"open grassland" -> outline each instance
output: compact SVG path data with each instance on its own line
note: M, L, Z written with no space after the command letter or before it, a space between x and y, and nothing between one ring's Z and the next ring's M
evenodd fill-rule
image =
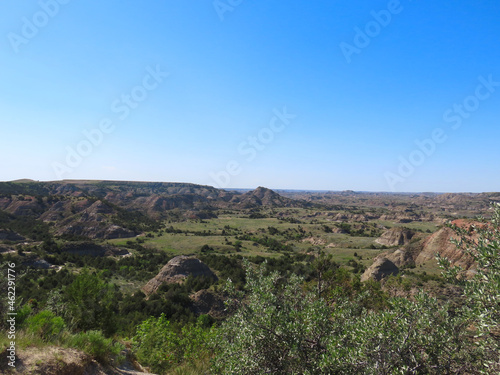
M117 246L129 246L136 243L146 248L163 251L173 255L199 255L203 254L236 255L246 257L280 258L286 254L317 254L321 251L332 255L335 262L349 266L356 262L365 269L373 263L374 258L388 249L376 241L385 230L394 227L404 227L418 232L414 240L420 239L438 230L441 226L438 221L416 221L405 223L388 220L335 220L339 213L344 214L350 212L293 208L281 208L279 209L261 209L256 215L250 211L219 211L216 218L207 219L165 220L159 230L144 233L134 239L117 239L108 241ZM441 272L436 261L432 260L411 270L417 274L437 275Z
M199 220L189 220L177 222L165 221L160 231L150 232L133 239L117 239L108 241L117 246L126 246L132 243L138 243L147 248L165 251L174 255L183 255L198 254L208 252L227 255L234 254L245 256L279 257L286 253L292 252L305 253L316 253L321 250L333 255L335 261L345 263L359 255L363 264L367 264L382 251L375 241L378 236L371 237L367 234L361 236L344 233L332 233L331 230L336 230L339 223L333 222L320 214L318 218L312 218L314 212L306 209L284 209L279 212L279 217L269 217L277 212L267 212L265 218L251 218L240 213L230 214L220 214L218 218ZM371 229L382 228L379 223L356 223L352 225ZM272 247L267 241L274 241L287 249Z

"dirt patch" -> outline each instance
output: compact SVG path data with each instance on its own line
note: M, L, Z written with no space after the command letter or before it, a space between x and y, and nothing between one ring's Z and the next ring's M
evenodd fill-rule
M6 352L1 353L0 364L0 373L11 374L36 375L101 375L140 375L149 373L137 370L138 363L136 365L128 358L120 367L104 366L93 359L88 355L76 349L65 348L49 346L42 348L27 348L22 350L18 350L16 359L15 368L8 366L6 358L7 356Z

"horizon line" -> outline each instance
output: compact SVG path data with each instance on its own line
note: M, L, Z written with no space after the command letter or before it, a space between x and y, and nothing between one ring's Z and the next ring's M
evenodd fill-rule
M51 180L35 180L27 178L5 181L0 181L0 183L69 183L102 182L137 183L158 183L185 184L210 187L215 189L224 190L241 190L251 191L264 186L260 185L254 188L231 187L223 188L203 184L188 182L166 181L152 181L130 180L115 180L93 179L73 179ZM319 193L344 193L348 192L355 193L386 194L487 194L500 193L493 191L484 191L480 192L464 191L457 192L445 191L396 191L360 190L345 189L341 190L327 189L288 188L271 188L265 187L265 188L276 191L304 192Z

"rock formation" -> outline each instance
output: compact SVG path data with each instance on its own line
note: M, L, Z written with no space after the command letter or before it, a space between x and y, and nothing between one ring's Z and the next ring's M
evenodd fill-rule
M158 288L164 283L179 283L191 275L195 277L202 276L210 277L217 280L217 277L208 266L195 257L181 256L177 256L169 261L160 271L157 276L150 280L142 289L144 293L148 296L157 291Z
M126 249L119 248L109 245L99 245L92 242L68 242L61 247L61 251L67 253L83 256L99 257L108 256L122 256L130 254Z
M366 270L361 277L362 282L372 279L379 281L384 278L390 275L396 275L399 271L398 267L394 263L388 259L384 257L375 260L375 262L368 268Z
M7 230L0 229L0 240L13 241L23 241L27 239L17 233Z
M395 264L399 268L413 264L415 264L415 256L411 250L402 248L404 249L396 249L395 251L391 251L385 252L379 255L375 260L379 258L386 258Z
M409 229L400 227L393 227L384 232L381 237L378 238L375 242L389 247L396 246L400 246L408 244L414 235L415 233Z
M436 256L438 252L443 257L449 259L452 265L457 265L466 271L473 272L474 267L474 263L471 257L465 253L462 249L458 249L455 244L450 241L458 238L454 230L448 227L444 227L418 242L413 243L409 243L395 250L388 250L375 257L374 264L381 259L387 259L400 268L411 265L418 266L428 262L436 262ZM399 237L393 232L389 235L388 231L380 238L385 237L388 241L392 239L391 243L395 244L396 240L400 241L403 234ZM474 222L465 220L456 220L451 223L463 228L467 228Z
M474 265L471 257L465 254L463 250L457 248L450 240L457 237L456 233L450 227L444 227L439 230L424 240L422 244L422 249L414 261L418 265L435 259L437 253L439 252L442 257L448 258L453 265L457 265L461 267L465 270L471 269ZM463 227L471 224L463 220L456 220L451 223Z
M236 205L241 208L277 207L299 207L308 206L305 202L284 197L269 188L259 187L258 188L240 195L236 195L231 199L230 203Z

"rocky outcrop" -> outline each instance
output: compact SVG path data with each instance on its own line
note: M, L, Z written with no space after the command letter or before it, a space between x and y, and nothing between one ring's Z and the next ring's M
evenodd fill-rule
M106 256L123 256L129 254L128 250L114 247L107 245L103 246L95 244L91 242L68 242L62 246L61 251L81 256L101 257Z
M399 268L401 268L410 265L415 264L415 255L411 250L407 248L397 249L394 251L388 251L383 253L378 256L375 260L379 258L386 258L395 264Z
M209 200L205 197L198 195L186 193L182 195L178 194L165 196L154 195L135 198L130 206L135 209L145 211L149 216L157 218L160 217L163 212L174 209L187 210L197 207L209 205Z
M240 195L236 195L231 199L230 203L237 205L240 208L276 207L303 207L308 205L305 202L284 197L270 189L262 187L258 187L258 188Z
M380 254L375 260L385 258L393 262L396 266L400 268L411 265L418 266L430 262L436 262L436 256L438 252L443 257L449 259L452 265L458 265L464 270L473 272L474 267L474 263L471 257L465 253L462 249L458 249L455 244L450 241L458 238L454 230L448 227L443 227L436 232L417 242L408 243L395 250L389 250ZM468 228L472 222L464 220L456 220L451 223L464 228ZM394 243L396 243L397 236L394 236Z
M115 224L113 222L115 216L118 212L113 206L100 200L94 201L84 199L74 202L68 201L63 204L59 202L52 206L41 218L46 221L52 221L62 217L67 217L58 222L56 226L55 234L60 236L65 235L65 236L84 237L91 239L110 239L135 237L138 233ZM78 212L75 214L71 213L68 216L68 210Z
M37 216L41 214L44 209L42 205L33 197L27 197L17 196L12 198L4 198L0 199L0 209L4 210L7 212L16 216Z
M361 282L367 281L371 279L378 281L390 275L396 275L399 271L398 267L390 260L384 257L375 260L375 262L368 268L366 270L361 277Z
M247 195L255 198L260 203L264 206L277 206L282 207L288 203L290 203L289 199L283 197L277 193L270 189L262 187L258 187L258 188L251 192L247 193Z
M150 280L142 289L144 293L148 296L156 292L159 287L164 283L179 283L191 275L195 277L203 276L212 278L218 281L217 277L208 266L195 257L181 256L177 256L169 261L160 271L157 276Z
M422 249L416 258L415 263L418 265L435 259L437 252L443 257L448 258L453 265L457 265L466 270L473 268L474 263L471 257L462 250L457 248L458 247L449 240L458 238L455 232L450 227L444 227L439 230L424 240L422 244ZM467 227L471 224L463 220L457 220L451 223L463 227Z
M46 211L40 216L40 219L44 221L52 221L57 222L55 221L61 220L68 216L71 212L68 206L69 206L69 202L65 201L59 201L54 204Z
M105 239L128 238L130 238L136 236L136 232L126 229L117 225L111 225L106 228L102 234L102 238Z
M22 241L26 240L25 237L22 236L14 232L7 230L0 229L0 240L5 241Z
M91 239L104 239L127 238L135 237L138 233L119 226L104 223L100 224L96 222L79 223L76 219L67 225L61 227L56 230L56 234L60 236L63 235L69 236L84 237Z
M98 215L113 214L114 212L113 208L110 205L103 202L99 200L94 203L88 208L84 211L84 215L87 215L91 217L97 217Z
M408 244L415 234L412 230L406 228L398 227L393 227L384 232L375 242L390 247L396 246L400 246Z

